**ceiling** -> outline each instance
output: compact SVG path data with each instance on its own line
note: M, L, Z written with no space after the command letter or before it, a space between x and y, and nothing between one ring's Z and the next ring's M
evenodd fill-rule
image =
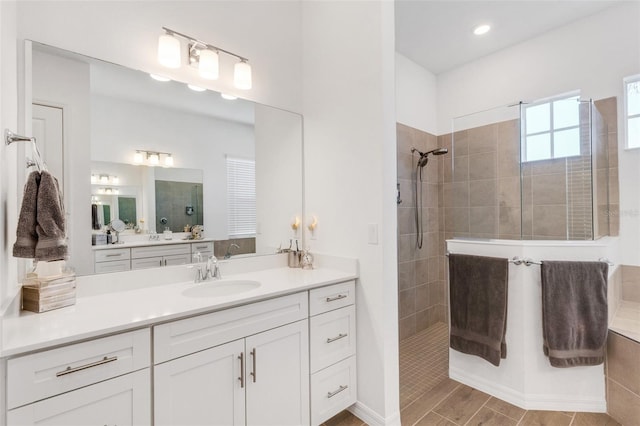
M436 75L531 38L579 19L599 12L620 2L613 0L602 1L580 0L525 0L495 1L475 0L471 1L443 0L395 0L396 50ZM476 25L487 23L492 27L490 32L482 36L475 36L472 31Z

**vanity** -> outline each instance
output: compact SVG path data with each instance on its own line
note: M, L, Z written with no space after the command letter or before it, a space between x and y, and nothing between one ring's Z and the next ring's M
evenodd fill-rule
M201 240L142 241L119 244L92 246L94 254L94 274L106 273L167 266L187 264L193 262L194 257L198 254L204 259L214 255L213 239L203 239Z
M16 425L51 424L96 424L115 425L138 424L176 425L195 424L256 425L318 425L356 402L355 280L358 276L354 260L352 267L321 266L313 270L290 269L285 266L286 256L278 255L269 260L239 259L222 266L232 272L220 280L194 284L193 280L174 283L165 281L190 277L193 271L186 266L171 266L149 270L156 282L126 291L82 290L83 286L100 286L101 275L79 279L79 295L76 305L41 314L21 313L3 320L2 362L6 372L6 424ZM133 271L110 275L115 279L136 276ZM250 266L261 262L273 262L265 269Z

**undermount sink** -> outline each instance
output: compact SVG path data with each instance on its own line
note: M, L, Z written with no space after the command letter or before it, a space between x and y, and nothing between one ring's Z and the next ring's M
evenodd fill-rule
M232 295L250 291L260 287L261 283L257 281L249 280L220 280L216 281L211 281L195 285L192 287L185 289L182 293L184 296L197 298L204 297L219 297Z

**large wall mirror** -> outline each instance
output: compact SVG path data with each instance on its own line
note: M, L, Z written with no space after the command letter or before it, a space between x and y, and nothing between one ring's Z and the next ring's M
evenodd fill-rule
M172 231L175 239L188 238L192 226L199 225L204 229L204 237L225 244L232 244L237 240L253 240L244 250L254 254L271 254L294 238L291 223L302 214L302 117L298 114L240 99L231 99L211 90L199 91L183 82L158 80L146 73L30 41L32 49L32 77L33 131L41 144L49 170L63 182L70 250L70 262L80 276L93 273L95 248L92 244L92 234L99 233L114 219L121 219L127 226L120 236L125 243L137 243L166 230ZM253 204L256 219L250 218L248 227L242 213L236 213L237 205ZM255 179L255 195L246 196L235 180L246 180Z

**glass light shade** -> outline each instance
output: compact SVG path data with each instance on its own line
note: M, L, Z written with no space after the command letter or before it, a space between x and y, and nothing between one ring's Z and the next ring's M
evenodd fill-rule
M134 163L138 164L142 164L144 160L143 155L141 152L137 151L134 155Z
M118 185L119 183L119 178L117 176L113 176L112 178L112 182L114 185Z
M98 190L98 194L103 194L105 193L105 189L103 188L99 188Z
M206 91L206 89L192 84L187 84L188 88L194 91L198 92L202 92Z
M180 41L172 35L168 34L163 34L159 37L158 44L158 60L161 65L170 68L179 68L181 64Z
M98 179L96 175L92 174L91 177L91 184L96 184L98 181Z
M148 158L149 164L154 166L159 164L159 154L155 153L152 153L148 155Z
M248 90L252 88L252 83L251 66L245 61L241 61L236 63L234 67L234 84L236 88L243 90Z
M112 189L110 188L106 188L105 190L105 194L107 194L108 195L113 193Z
M483 24L475 27L473 31L475 35L481 35L485 34L489 32L491 28L490 25L484 24Z
M109 179L108 175L101 175L100 178L100 183L103 184L107 184L109 183Z
M118 195L119 195L119 190L117 189L113 189L113 194Z
M214 80L218 79L219 75L219 57L218 53L212 50L208 49L204 49L199 51L199 74L202 78L210 80Z
M171 167L174 165L174 161L172 156L171 155L167 155L164 162L165 166L170 167Z

